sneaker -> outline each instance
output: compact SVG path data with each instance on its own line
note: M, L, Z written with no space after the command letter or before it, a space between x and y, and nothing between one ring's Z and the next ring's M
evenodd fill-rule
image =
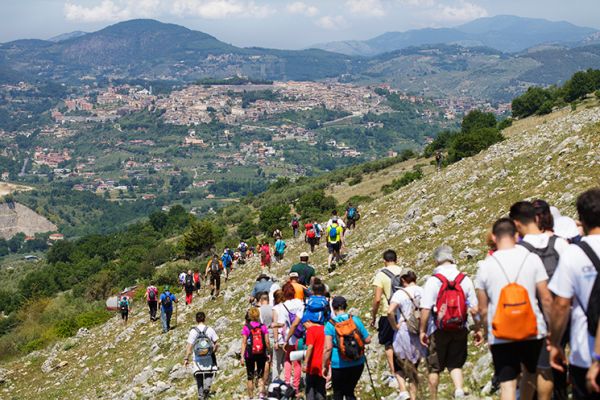
M410 394L406 391L398 393L400 394L394 399L396 400L409 400L410 398Z
M456 389L454 393L454 398L457 399L461 399L466 397L466 393L461 389Z

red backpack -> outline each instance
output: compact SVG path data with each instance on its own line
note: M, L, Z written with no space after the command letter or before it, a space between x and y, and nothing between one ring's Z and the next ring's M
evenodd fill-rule
M308 230L306 234L307 238L312 239L316 237L316 233L314 229L309 229L311 230Z
M264 335L262 331L262 324L252 328L251 324L246 325L250 331L250 335L248 337L248 343L249 349L248 354L253 355L261 355L265 354L266 348L265 343L265 339Z
M467 308L465 294L460 284L466 276L462 273L459 273L454 281L450 281L442 274L433 275L442 282L436 302L436 312L435 323L437 328L443 330L458 330L464 327L467 320Z

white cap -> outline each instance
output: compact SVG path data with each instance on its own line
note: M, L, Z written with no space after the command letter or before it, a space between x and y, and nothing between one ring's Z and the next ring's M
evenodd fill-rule
M572 239L580 234L576 222L571 218L566 216L562 216L555 219L554 224L554 231L555 235L564 239Z

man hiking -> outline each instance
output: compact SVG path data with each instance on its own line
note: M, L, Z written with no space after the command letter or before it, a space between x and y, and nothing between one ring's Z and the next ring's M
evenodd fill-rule
M343 229L341 225L339 225L340 220L333 218L331 224L327 227L326 232L328 252L329 253L328 260L328 270L332 272L332 266L334 263L336 264L341 261L341 250L343 242Z
M501 218L493 224L492 234L498 250L483 261L479 262L476 283L480 321L484 328L476 330L476 343L479 344L486 335L491 352L496 377L500 384L500 400L516 400L518 385L521 400L532 400L536 389L536 372L541 349L545 344L547 329L545 319L537 299L539 299L544 312L549 316L552 300L551 295L547 287L547 274L540 257L521 246L516 246L518 235L515 223L510 218ZM522 384L517 385L517 380L520 375Z
M533 203L526 201L520 201L511 206L509 216L514 222L518 232L522 239L518 244L541 258L549 279L553 276L559 262L559 257L568 246L567 241L552 234L553 218L548 205L544 202L547 207L547 217L543 217L543 213L539 214ZM557 370L555 374L550 365L548 349L543 345L537 367L537 392L538 400L549 400L554 392L562 398L566 398L566 377L561 379ZM549 230L550 234L542 231L539 226L543 226ZM559 379L554 383L554 374Z
M311 252L312 254L314 251L315 247L318 243L318 241L316 229L314 224L309 222L305 224L305 231L304 238L306 243L309 244Z
M443 157L442 152L438 150L435 154L435 159L437 170L438 171L440 171L442 167L443 163Z
M322 362L325 340L324 324L330 319L331 314L330 305L325 295L326 289L324 283L315 283L313 287L313 294L308 300L303 314L302 321L306 329L305 347L306 345L305 364L302 371L306 374L305 385L306 400L326 400L326 375L323 374Z
M201 284L201 280L199 271L200 270L196 269L194 271L193 277L195 289L198 296L200 295Z
M296 238L298 237L299 229L300 225L299 221L298 216L294 216L292 220L291 225L293 232L293 237Z
M568 367L573 387L573 399L578 400L600 400L600 393L593 389L593 385L586 385L586 374L590 368L595 383L600 358L592 346L592 340L595 335L598 343L597 328L593 325L598 325L598 306L600 302L600 224L600 188L594 188L583 193L577 198L576 207L585 235L579 244L570 244L562 254L557 268L549 284L550 291L555 295L552 306L550 360L553 367L560 370L565 370L567 364L563 346L560 341L570 320L570 350Z
M190 357L193 356L192 367L192 371L196 380L198 392L198 399L203 400L208 398L210 394L210 390L215 374L217 370L216 353L219 347L218 341L219 337L213 328L209 327L205 324L206 316L204 312L200 311L195 316L197 325L190 330L186 343L186 353L184 359L184 367L190 365Z
M162 329L163 333L167 333L171 328L171 320L173 311L174 303L177 303L178 301L175 295L170 292L170 288L168 285L164 285L164 290L160 297L161 311L161 317Z
M300 262L296 264L291 267L290 272L296 272L298 275L298 282L302 285L307 287L311 286L316 275L315 268L308 264L309 258L309 254L303 251L300 255Z
M195 288L194 280L192 270L188 270L188 271L184 280L185 301L186 305L191 305Z
M276 261L280 263L283 260L286 247L287 247L286 242L282 239L278 239L275 243L274 249L275 248L274 254Z
M273 239L275 240L282 239L283 237L282 233L280 229L275 229L272 235Z
M128 297L124 296L123 295L121 299L119 302L119 308L122 319L124 321L124 325L127 326L129 312L130 310L130 303Z
M437 391L439 383L439 374L448 369L454 385L454 398L465 398L462 369L467 359L468 334L467 325L468 312L476 314L478 302L471 279L459 271L455 263L452 247L442 245L434 250L433 257L437 266L434 270L432 276L426 281L421 302L420 337L421 343L428 348L427 366L429 374L428 378L431 399L437 399ZM433 323L428 323L431 315Z
M356 398L354 391L364 369L366 359L364 355L365 345L371 342L369 334L360 318L347 313L348 304L344 297L338 296L332 299L332 306L335 316L328 321L325 326L325 342L322 363L323 376L327 374L330 361L331 363L333 395L336 400L340 399L355 400Z
M217 255L213 254L212 258L208 261L205 272L205 276L209 281L210 286L211 290L211 299L213 300L219 296L221 279L220 278L223 271L223 264Z
M227 282L230 273L232 269L233 263L233 258L229 252L229 248L225 248L223 254L221 258L222 263L225 273L225 281Z
M152 284L147 287L145 297L149 308L150 318L151 321L155 321L157 320L156 316L158 307L158 300L159 296L158 293L158 289Z
M387 363L392 377L396 376L399 383L401 383L395 372L400 366L394 357L393 349L394 331L391 326L388 318L383 314L379 314L381 303L384 296L388 307L395 291L399 289L399 280L402 273L403 269L397 265L397 255L394 250L388 249L383 254L383 259L384 267L377 271L373 280L374 289L371 311L371 327L377 327L379 344L384 346ZM398 287L393 287L392 281L395 281ZM387 311L387 306L383 308Z
M346 225L348 230L355 228L356 224L356 222L360 219L360 215L357 207L355 205L354 207L352 203L349 203L347 208L346 209L345 217L346 219Z
M249 300L250 303L254 303L258 301L262 293L266 293L268 296L272 291L272 287L274 283L269 275L261 273L257 278L254 286L251 293Z

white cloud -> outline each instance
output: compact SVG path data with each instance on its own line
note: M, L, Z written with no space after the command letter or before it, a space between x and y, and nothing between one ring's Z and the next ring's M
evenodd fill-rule
M385 11L383 5L380 0L346 0L346 5L349 9L351 13L356 14L362 16L373 16L380 17L385 15Z
M337 30L345 28L348 25L344 17L340 15L335 16L324 16L316 20L315 24L323 29L328 30Z
M181 17L194 16L209 19L219 19L236 16L262 18L270 15L275 11L268 6L258 4L254 1L240 0L102 0L98 5L86 6L77 4L72 0L65 3L64 8L65 17L69 20L88 22L111 22L142 17L156 17L165 13Z
M317 7L309 5L301 1L297 1L292 3L287 6L287 11L292 14L301 14L313 17L318 15L319 11Z
M487 16L488 14L486 9L476 4L462 0L455 5L438 4L437 6L430 14L431 19L442 22L464 22Z

